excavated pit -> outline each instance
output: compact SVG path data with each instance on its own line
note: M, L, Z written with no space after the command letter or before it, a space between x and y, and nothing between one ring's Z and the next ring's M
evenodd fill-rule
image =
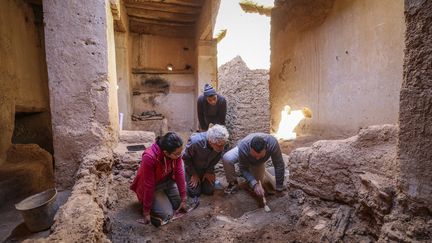
M264 212L263 204L254 197L252 192L248 190L245 183L240 183L241 187L237 193L230 195L223 194L223 190L217 190L213 196L202 196L199 207L185 216L160 228L140 224L135 221L141 218L141 205L137 202L136 195L129 188L139 166L142 151L128 151L121 149L137 142L132 139L124 140L116 150L117 158L113 167L113 181L108 202L109 211L107 217L108 227L106 227L108 238L115 242L157 242L188 241L197 242L217 240L247 242L261 240L282 241L290 238L310 240L314 238L305 230L328 221L338 207L337 203L321 201L317 198L310 198L300 190L292 188L279 195L267 196L268 204L272 211L268 213ZM224 177L223 167L220 162L215 169L217 178L223 186L227 184ZM290 150L294 147L298 147L310 142L309 140L299 140L304 142L298 142L289 146ZM314 214L320 215L328 220L315 220ZM304 236L297 236L298 231L304 229ZM285 154L283 159L288 160ZM316 208L317 212L311 210Z
M273 211L266 213L263 208L244 188L233 195L224 195L221 189L212 196L202 196L200 206L183 217L158 228L151 225L140 224L136 220L142 218L141 207L137 201L136 196L129 188L139 166L141 151L127 153L127 146L139 141L147 147L154 139L154 134L130 132L127 136L120 135L121 144L116 148L114 159L101 161L97 164L112 165L112 170L104 170L102 166L94 166L80 172L79 179L69 200L59 212L49 240L62 240L73 231L73 241L89 239L93 241L132 242L254 242L258 241L275 242L381 242L395 241L406 242L414 241L431 242L432 217L425 215L418 217L410 217L402 213L399 205L400 201L393 192L396 187L393 181L386 178L393 175L392 165L396 143L397 127L389 125L371 127L364 129L357 135L347 139L320 141L313 143L311 147L298 148L284 158L288 163L290 171L287 190L280 194L267 197L268 205ZM226 185L220 163L216 168L216 174L222 185ZM375 168L388 168L379 175ZM345 176L332 176L333 171ZM79 216L71 219L71 214ZM93 158L100 158L97 153Z

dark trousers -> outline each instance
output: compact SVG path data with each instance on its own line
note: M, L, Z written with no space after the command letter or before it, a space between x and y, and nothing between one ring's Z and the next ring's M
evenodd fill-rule
M179 208L181 200L178 188L176 184L172 179L157 185L154 193L154 197L152 206L151 211L151 223L156 226L160 226L160 220L164 221L170 219L173 215L175 210Z
M213 195L214 191L214 183L213 185L207 180L202 181L204 173L199 173L198 175L200 179L200 183L194 188L190 187L189 184L191 177L192 176L187 173L186 174L187 190L189 197L198 197L202 194L209 195Z

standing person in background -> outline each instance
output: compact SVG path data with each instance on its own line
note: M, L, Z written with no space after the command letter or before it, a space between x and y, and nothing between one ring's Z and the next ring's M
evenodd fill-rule
M135 192L143 208L143 213L144 219L137 221L146 224L151 223L156 226L160 226L163 221L167 221L174 215L175 211L181 210L186 211L186 192L184 171L181 158L183 147L183 141L175 132L168 132L166 135L157 137L155 143L143 153L141 163L136 176L130 188Z
M197 101L197 108L200 131L207 131L210 123L213 124L225 125L225 123L227 108L226 99L222 96L216 93L215 89L211 85L205 84L204 88L203 95L200 95Z

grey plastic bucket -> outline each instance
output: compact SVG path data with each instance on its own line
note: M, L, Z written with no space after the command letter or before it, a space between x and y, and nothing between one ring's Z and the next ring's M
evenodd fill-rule
M51 227L55 215L58 209L58 204L56 199L57 195L57 189L49 189L45 191L31 196L26 198L20 202L15 204L15 208L20 211L26 225L31 232L37 232L45 230Z

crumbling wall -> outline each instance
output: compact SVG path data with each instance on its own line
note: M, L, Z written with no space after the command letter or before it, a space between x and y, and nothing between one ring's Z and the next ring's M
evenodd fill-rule
M313 119L306 120L298 134L353 135L362 127L377 124L397 123L399 93L402 80L403 51L404 47L403 36L405 27L403 13L403 0L386 0L382 1L364 0L347 1L343 0L333 0L303 1L299 0L287 1L277 0L272 12L270 88L272 129L277 130L280 119L280 113L284 105L289 105L294 109L309 107L313 113Z
M357 213L366 215L374 225L381 225L384 221L384 216L389 214L393 208L394 200L396 196L396 181L398 173L397 162L397 149L398 127L393 125L382 125L380 126L373 126L363 129L355 136L342 140L324 140L316 142L310 147L296 149L289 155L288 164L290 174L289 181L290 185L301 189L309 194L328 200L342 202L356 207ZM375 230L378 236L379 231Z
M270 126L269 120L270 116L268 81L269 78L267 70L250 70L239 56L220 67L218 71L218 92L227 99L227 113L226 124L230 134L230 140L235 143L250 133L257 132L269 132Z
M118 110L116 82L115 55L113 21L109 2L92 0L86 2L43 0L44 9L45 35L50 94L51 98L54 145L56 166L56 182L59 187L68 188L74 184L74 176L84 156L92 148L102 146L110 147L116 144L118 128Z
M105 217L105 213L109 204L109 192L112 181L112 166L114 161L112 151L108 148L98 147L94 147L83 157L77 176L77 180L73 188L70 196L65 204L61 206L55 217L55 222L51 229L51 233L49 237L35 242L57 242L61 241L78 242L106 242L107 240L104 231L108 230L109 221Z
M432 74L431 64L432 62L432 31L431 27L432 11L432 1L419 1L407 0L405 6L405 13L407 28L405 40L406 46L404 68L404 79L400 96L400 111L399 122L400 126L399 145L399 154L401 173L401 181L402 191L411 199L406 203L409 208L416 209L426 208L432 214L432 105L432 84L431 86Z
M0 164L4 161L7 150L11 143L15 120L15 113L20 113L23 115L42 111L44 119L38 119L38 127L42 130L41 134L35 133L31 123L26 124L27 135L35 137L35 140L48 138L47 143L51 140L49 106L48 84L44 48L42 18L35 14L42 14L42 10L37 6L30 5L21 0L6 0L0 2L0 104Z
M322 140L314 143L311 147L299 148L290 153L288 165L290 173L290 183L305 190L311 194L325 199L342 201L346 203L354 203L357 199L362 175L370 173L392 180L396 179L397 173L396 161L397 135L397 127L393 125L384 125L380 126L373 126L360 130L358 135L342 140Z
M14 203L16 203L29 196L54 187L54 175L52 155L36 144L12 144L7 151L7 160L0 168L0 207Z

